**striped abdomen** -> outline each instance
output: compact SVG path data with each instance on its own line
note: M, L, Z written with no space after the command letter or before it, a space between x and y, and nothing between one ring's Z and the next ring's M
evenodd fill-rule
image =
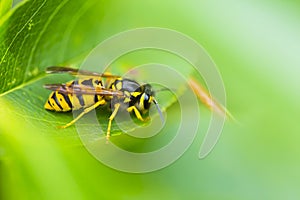
M44 106L45 109L60 112L65 112L73 110L77 110L83 108L89 107L93 105L104 98L100 95L96 95L78 94L66 94L59 91L55 91L50 94L50 95L47 101ZM102 86L102 81L99 79L92 78L88 79L85 79L68 82L66 85L71 86L75 84L84 85L93 87L98 86Z

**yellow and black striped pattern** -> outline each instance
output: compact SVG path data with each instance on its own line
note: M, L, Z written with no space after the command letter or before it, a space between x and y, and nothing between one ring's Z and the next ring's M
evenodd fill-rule
M62 92L58 91L53 91L49 96L48 101L45 103L44 108L48 110L60 112L67 112L73 110L77 110L83 108L89 107L102 100L104 96L98 95L74 94L72 93L66 94ZM68 82L65 86L71 86L75 84L83 85L87 86L94 87L98 86L103 87L101 79L89 78L91 79L82 79Z
M126 110L127 112L134 113L139 120L144 121L143 116L142 115L148 112L152 103L154 103L163 121L162 114L154 97L155 94L150 84L145 84L141 85L135 81L130 79L122 78L119 76L111 75L108 73L101 74L94 72L84 71L72 68L66 67L53 66L47 68L46 73L68 73L74 75L79 75L80 79L63 84L47 84L43 87L52 91L47 101L44 106L45 109L60 112L64 112L82 109L82 112L70 122L60 128L65 128L72 125L84 115L97 107L109 103L112 113L109 118L106 136L109 140L112 122L119 110ZM105 81L105 85L103 82L103 77Z

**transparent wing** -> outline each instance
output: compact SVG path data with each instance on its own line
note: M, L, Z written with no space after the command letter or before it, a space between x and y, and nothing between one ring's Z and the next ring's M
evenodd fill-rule
M90 87L90 86L71 84L73 85L61 84L45 84L44 87L45 88L49 90L56 91L66 94L79 94L94 95L113 96L124 96L123 92L104 88L100 87Z
M98 77L113 78L118 78L121 76L114 75L107 73L101 73L93 72L85 70L80 70L73 68L61 66L51 66L47 68L46 69L46 73L50 74L57 73L66 73L77 76L94 76Z

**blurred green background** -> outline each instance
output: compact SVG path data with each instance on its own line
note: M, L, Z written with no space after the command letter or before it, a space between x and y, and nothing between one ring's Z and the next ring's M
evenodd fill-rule
M299 2L269 0L261 1L236 0L222 1L147 1L95 1L47 1L33 0L14 5L13 10L6 9L11 1L1 0L0 15L1 64L0 69L1 81L0 114L0 199L89 199L93 198L112 199L240 199L300 199L300 147L300 113L300 78L300 25ZM48 65L68 64L75 65L81 62L85 55L100 42L116 33L130 29L150 26L170 28L190 36L203 46L217 65L225 85L227 97L227 108L239 122L227 121L217 145L206 159L198 160L198 153L210 116L209 110L201 106L201 119L199 133L192 145L181 158L171 165L161 170L145 174L129 174L110 169L93 158L81 144L74 127L64 130L56 130L56 124L69 122L73 115L50 113L43 110L43 104L49 93L41 87L43 83L51 82L52 78L44 75L43 71ZM134 65L140 62L141 60L125 59L125 64ZM171 114L178 112L172 106L166 111ZM61 81L69 79L60 77Z

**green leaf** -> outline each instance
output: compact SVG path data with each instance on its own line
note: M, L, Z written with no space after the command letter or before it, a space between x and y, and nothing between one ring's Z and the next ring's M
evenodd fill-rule
M101 26L95 26L93 17L99 17L95 10L102 10L109 4L98 1L49 1L36 0L32 1L27 1L15 9L10 11L11 16L6 20L2 22L0 36L0 75L5 78L0 84L0 92L5 92L27 82L36 77L43 74L45 67L52 65L73 63L81 56L85 54L94 46L98 43L103 36L99 34ZM60 20L62 19L70 19L68 20Z
M64 150L60 150L60 146L55 139L56 136L61 136L79 144L79 140L74 127L59 132L56 126L71 119L72 115L68 114L60 116L53 113L47 112L43 109L43 105L47 98L49 92L42 88L43 83L51 81L44 74L45 67L52 65L75 63L83 55L90 51L100 40L103 35L99 35L100 27L94 21L93 17L100 16L94 11L105 9L109 4L98 1L55 1L37 1L27 1L7 13L5 18L1 17L0 40L0 74L1 78L0 89L1 94L0 99L0 128L1 148L5 153L0 155L1 173L5 170L5 175L0 179L10 186L5 189L1 187L1 195L12 199L55 198L67 199L65 198L79 199L83 198L82 190L73 180L72 173L68 167ZM3 5L1 0L1 16L8 10L9 1L5 1ZM56 78L56 81L66 81L67 77L63 78ZM75 191L72 195L65 191ZM18 193L12 192L18 189ZM100 37L90 37L96 35ZM62 185L58 186L59 181ZM15 169L11 171L7 169Z
M45 197L50 199L59 198L65 199L67 197L73 199L92 196L88 187L79 188L72 179L75 173L78 179L80 168L73 167L69 173L66 158L70 156L76 161L71 161L71 166L78 165L74 152L70 154L70 147L76 147L75 151L79 154L85 151L77 134L75 125L65 129L58 129L57 125L64 125L73 119L72 113L58 113L46 111L43 107L50 92L42 87L47 83L62 83L74 78L67 75L46 75L44 71L47 66L56 65L69 65L78 66L86 55L103 39L111 34L111 30L121 29L123 25L104 31L108 26L107 21L101 21L110 9L110 2L104 1L83 0L79 1L59 1L34 0L25 1L7 14L7 18L2 18L0 33L0 75L2 79L0 83L0 154L3 147L5 154L0 156L0 163L4 166L5 172L9 171L4 181L10 181L11 188L4 193L11 198L41 198ZM112 141L128 150L136 150L144 148L148 145L148 149L162 146L173 135L166 135L164 140L158 141L155 147L140 140L133 139L123 134L117 139L112 136ZM175 102L173 94L162 93L157 97L163 110ZM104 131L107 127L107 120L110 114L106 108L98 108L98 118ZM120 133L120 129L113 123L112 133ZM89 130L93 130L93 124L82 122ZM77 191L72 196L68 196L62 191ZM12 191L16 188L25 188L16 195ZM125 68L115 69L115 73L124 73ZM8 169L16 166L14 175ZM138 64L144 58L130 64ZM81 159L89 161L89 155ZM170 124L168 129L175 127ZM127 60L133 60L130 56ZM57 179L64 177L61 181ZM28 183L31 188L26 185Z
M0 2L0 19L11 9L13 0L3 0L1 1Z
M299 1L185 1L133 0L129 1L115 0L25 0L10 10L12 0L0 0L0 199L299 199L300 137L299 115L300 111L299 74L300 31L299 26ZM42 88L42 84L66 82L74 77L63 75L47 75L43 72L48 65L69 65L78 67L85 57L95 46L109 37L126 30L142 27L160 27L173 29L188 35L204 47L218 66L227 91L228 108L241 124L229 123L225 124L221 137L211 154L203 160L198 159L199 149L210 120L207 109L201 109L199 133L192 145L181 158L164 169L144 174L130 174L111 169L97 160L85 149L78 136L75 126L59 130L55 126L64 124L73 119L72 113L56 113L46 111L42 108L50 92ZM168 93L160 93L157 98L162 107L167 107L167 122L159 137L137 140L123 134L110 138L113 143L131 152L148 152L162 147L173 138L174 131L179 125L179 106ZM132 52L111 64L111 72L121 74L127 73L128 68L154 62L168 65L185 74L189 74L189 65L172 55L146 50L142 52ZM105 107L97 109L98 119L105 130L110 112ZM79 125L86 129L87 134L99 137L99 132L91 132L95 125L82 118ZM148 82L142 75L137 77L137 81ZM114 125L113 133L118 134L120 130ZM196 120L190 117L187 122L194 124ZM196 108L191 106L188 111Z
M44 73L46 67L53 65L70 65L77 68L88 53L100 42L117 33L132 28L147 26L177 27L178 21L183 20L181 16L164 15L174 3L155 1L112 1L84 0L74 1L66 0L60 1L30 0L23 2L1 18L0 25L0 119L0 174L0 183L5 182L0 187L4 199L64 199L68 198L77 199L91 199L97 197L104 199L117 199L135 196L142 197L177 197L177 189L181 188L181 184L160 182L156 180L161 174L134 176L109 169L95 160L84 148L79 138L75 125L65 129L58 129L57 125L64 125L73 119L72 113L58 113L46 111L43 107L50 92L42 87L47 83L62 83L74 78L67 75L48 75ZM148 139L136 139L124 134L111 138L112 142L126 150L134 152L144 152L153 151L166 145L174 136L176 128L180 126L178 122L180 117L179 106L171 93L163 92L156 95L159 103L164 110L168 108L168 116L166 124L159 136ZM189 64L173 55L162 51L145 50L144 52L129 53L111 64L111 72L123 75L131 67L153 62L168 64L184 74L189 74L191 68ZM110 111L104 107L97 109L98 119L102 128L105 132ZM93 131L96 125L82 119L79 124L84 127L87 133L99 138L99 133ZM146 77L157 76L154 71L146 76L139 74L137 81L146 82L150 80ZM161 180L167 180L178 172L168 169ZM112 133L116 135L122 131L113 123ZM152 190L144 192L144 186L149 179ZM180 10L180 4L170 10ZM186 189L196 187L196 184L190 184ZM194 119L189 119L190 124L194 124ZM204 116L201 121L208 122ZM175 89L182 85L174 85ZM190 190L181 192L187 194Z

